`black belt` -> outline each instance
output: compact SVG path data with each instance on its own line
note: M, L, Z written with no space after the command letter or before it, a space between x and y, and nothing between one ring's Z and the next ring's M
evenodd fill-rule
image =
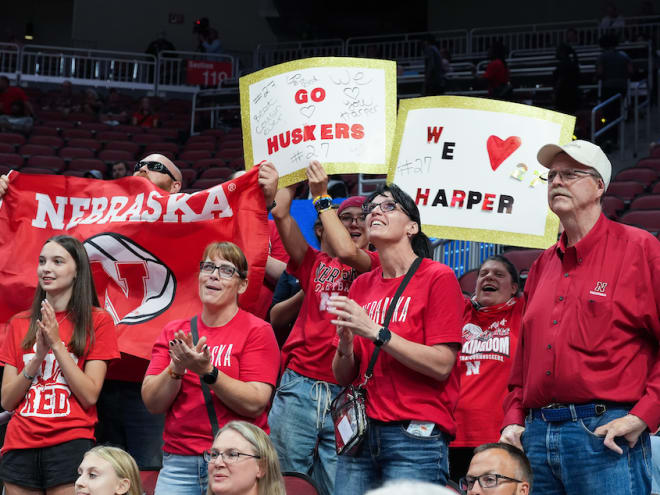
M605 413L608 409L631 409L633 404L623 403L601 402L575 405L567 404L551 404L547 407L530 409L530 416L534 419L541 419L547 422L561 422L576 419L582 419L591 417L600 416ZM572 412L572 407L575 412L575 418Z

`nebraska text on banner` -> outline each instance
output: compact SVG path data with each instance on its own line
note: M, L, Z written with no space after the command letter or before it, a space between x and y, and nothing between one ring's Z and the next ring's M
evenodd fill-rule
M556 241L558 219L547 207L547 184L540 178L548 171L537 162L536 153L542 145L550 142L565 144L571 140L575 121L574 117L535 107L487 99L447 96L401 100L397 128L388 180L396 183L414 198L420 210L424 230L427 234L442 238L480 241L531 247L544 248Z
M245 160L248 167L263 160L273 161L280 175L280 187L305 179L304 171L310 160L316 159L324 163L328 173L387 173L387 169L394 132L396 109L396 70L394 62L384 60L344 58L311 58L280 64L240 78L240 90Z
M149 359L154 341L168 321L193 315L200 310L198 291L199 262L206 244L215 241L232 241L243 249L249 264L248 290L241 296L241 305L247 309L258 299L268 250L268 233L265 205L255 170L235 180L192 194L167 194L142 177L129 177L113 181L99 181L74 177L29 175L12 172L10 176L11 185L0 207L0 322L6 321L14 314L30 307L37 281L37 261L43 243L53 235L69 234L83 241L89 255L97 291L102 305L113 317L117 326L120 351Z

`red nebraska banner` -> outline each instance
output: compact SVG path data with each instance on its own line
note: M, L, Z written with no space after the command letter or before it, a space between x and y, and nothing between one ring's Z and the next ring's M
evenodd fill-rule
M83 242L89 255L100 302L116 321L120 351L150 360L152 345L166 322L195 314L201 307L198 296L199 261L207 244L214 241L232 241L244 249L249 265L249 287L240 300L241 306L249 310L258 297L263 278L268 248L267 216L263 196L257 181L258 166L235 180L192 194L167 194L145 179L132 177L106 182L75 177L30 175L11 172L9 190L0 205L0 322L5 322L15 313L30 307L37 281L36 272L39 253L45 240L55 235L66 234L74 236Z

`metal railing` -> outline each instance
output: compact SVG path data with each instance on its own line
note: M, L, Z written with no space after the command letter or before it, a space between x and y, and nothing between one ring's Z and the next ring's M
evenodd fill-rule
M195 123L197 120L197 114L209 113L209 122L210 128L217 128L222 122L221 112L229 110L235 110L241 108L237 102L238 98L238 88L225 88L223 89L200 90L193 94L190 129L190 135L196 134Z
M408 33L389 35L354 37L346 39L346 45L345 55L352 57L359 57L393 59L397 60L424 57L423 41L427 39L432 38L436 40L440 48L449 50L453 57L468 55L468 31L464 29L458 30Z
M596 138L602 135L609 130L617 126L618 126L619 135L620 157L624 158L625 138L624 126L625 124L625 100L620 92L611 97L592 108L591 113L591 142L595 142ZM620 114L618 118L606 123L603 127L596 131L596 115L598 111L606 107L611 108L617 101L619 102Z
M314 57L320 57L343 56L345 53L345 42L341 39L327 39L322 40L261 44L257 45L254 56L254 69L258 69L298 59Z
M10 74L13 73L18 73L20 70L20 49L19 45L11 43L0 43L0 73Z
M632 147L634 157L637 157L637 143L639 139L639 129L640 111L645 111L646 121L645 137L648 142L650 135L650 124L651 102L651 92L645 81L634 82L629 84L629 94L631 94L631 98L634 114L634 137ZM642 101L640 101L640 97L644 97Z
M458 278L468 271L477 268L483 263L486 258L495 254L500 254L503 250L503 245L481 242L441 239L432 242L433 254L433 259L445 264L450 267Z

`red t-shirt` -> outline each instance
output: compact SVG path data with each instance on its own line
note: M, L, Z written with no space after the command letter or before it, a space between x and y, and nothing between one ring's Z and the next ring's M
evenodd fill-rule
M523 423L525 412L528 408L538 408L553 403L586 403L600 400L636 404L630 412L643 420L653 433L660 424L660 362L658 358L660 335L660 242L646 231L611 221L602 214L588 234L573 246L567 248L565 233L556 245L545 251L532 266L525 287L526 305L522 323L521 342L514 361L509 387L511 391L506 398L503 425Z
M16 449L39 448L51 446L77 439L94 439L94 426L97 421L96 406L84 409L70 388L51 349L46 356L24 399L19 403L9 423L2 452ZM111 360L119 357L115 327L111 316L106 312L97 308L93 311L94 341L90 350L88 342L85 356L80 358L69 353L80 369L84 369L85 364L92 360ZM29 328L29 313L25 312L13 317L9 322L5 341L0 350L0 361L15 367L19 374L34 356L35 346L28 350L23 349L22 342ZM56 313L61 338L63 342L69 343L74 328L69 318L65 318L66 312Z
M489 94L492 94L495 89L509 82L509 71L505 64L499 59L490 61L483 76L488 82Z
M502 404L507 391L507 385L513 360L517 346L524 303L522 297L515 297L502 304L476 309L472 301L466 300L463 318L462 347L458 364L460 375L460 393L455 415L457 427L456 439L452 442L451 447L475 447L484 443L497 442L500 436L500 431L503 414Z
M336 333L336 326L329 322L336 317L327 311L328 300L334 295L348 295L352 283L358 275L355 269L324 253L308 246L304 259L297 268L290 263L287 270L300 281L305 296L298 317L290 334L282 349L283 366L291 369L307 377L336 384L336 380L332 371L332 362L335 352L334 340ZM371 269L380 265L377 253L365 251L371 259Z
M240 309L233 319L222 327L206 327L198 314L197 325L199 338L206 335L214 365L221 372L235 379L245 382L261 382L276 386L279 367L279 350L271 325L244 310ZM213 439L212 431L198 374L187 372L183 378L182 386L175 400L167 411L164 434L164 451L181 455L199 455L211 446ZM170 365L169 344L176 331L182 330L186 333L191 333L190 319L173 321L167 324L153 347L151 361L145 375L158 375ZM214 406L220 428L231 420L241 420L251 422L268 432L267 410L255 419L241 416L226 407L216 396L210 386Z
M386 422L412 420L417 420L436 423L442 430L453 436L456 430L453 413L458 399L458 367L454 367L447 381L438 381L408 368L393 357L384 349L378 356L373 375L367 385L367 415L373 419ZM452 270L445 265L428 259L424 259L400 297L388 328L394 333L409 341L431 346L439 344L460 344L464 299L458 282ZM403 278L383 279L382 266L358 277L351 286L349 297L362 306L373 320L382 324L388 306ZM375 346L371 340L357 336L354 339L354 354L359 366L359 375L355 382L361 382Z
M0 114L9 114L11 111L11 106L14 101L19 100L26 102L27 98L26 94L21 88L13 86L9 86L4 92L0 93Z

